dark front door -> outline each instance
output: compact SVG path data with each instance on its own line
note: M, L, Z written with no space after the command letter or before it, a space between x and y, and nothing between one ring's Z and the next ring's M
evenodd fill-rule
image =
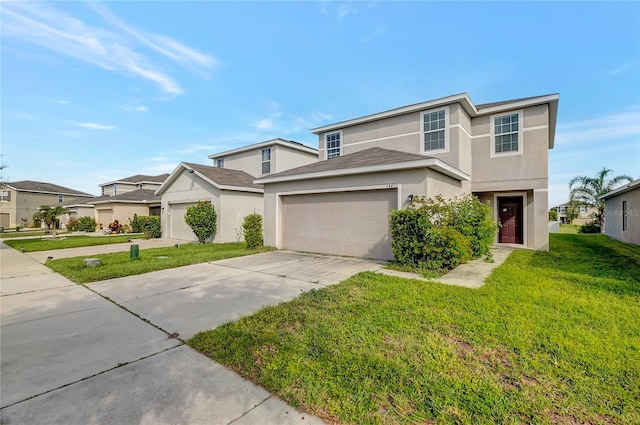
M499 214L499 218L501 226L499 233L499 243L522 244L523 242L523 197L505 197L503 198L498 198Z

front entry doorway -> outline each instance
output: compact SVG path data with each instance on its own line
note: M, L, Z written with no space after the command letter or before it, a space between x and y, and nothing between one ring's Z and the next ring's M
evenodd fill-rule
M498 243L514 244L523 244L523 197L498 197L498 215L501 226L499 232Z

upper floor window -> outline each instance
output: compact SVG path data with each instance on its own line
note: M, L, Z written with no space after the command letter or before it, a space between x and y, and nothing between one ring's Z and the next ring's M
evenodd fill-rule
M10 201L10 194L11 192L7 190L0 190L0 201Z
M566 211L566 207L564 206L560 206L557 208L557 212L560 213L565 213Z
M498 156L504 154L518 154L522 153L522 142L521 113L516 112L510 114L492 117L492 156Z
M627 201L622 201L622 229L623 231L627 231L628 223Z
M64 195L63 194L59 194L58 197L58 203L62 203L64 198Z
M340 130L339 132L329 133L325 135L325 146L327 155L327 159L337 157L341 155L341 143L342 133Z
M583 205L582 205L580 206L579 207L579 212L582 213L587 213L587 206Z
M112 196L118 195L117 194L117 185L118 187L117 183L115 184L113 184Z
M272 171L270 171L271 159L271 148L262 149L261 157L262 159L262 174L268 174Z
M447 108L442 109L422 112L423 149L423 151L431 153L448 152L448 136L447 138L448 113Z
M220 158L222 159L217 159L216 162L216 166L219 168L224 168L224 158Z

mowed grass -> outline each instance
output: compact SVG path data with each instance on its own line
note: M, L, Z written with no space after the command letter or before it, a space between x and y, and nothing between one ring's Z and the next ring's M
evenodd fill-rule
M168 247L139 250L139 258L131 260L129 252L122 252L92 255L91 258L98 258L102 260L102 264L94 268L86 267L83 262L84 257L65 258L47 261L46 265L54 271L63 275L75 283L86 283L127 276L140 274L199 263L253 254L273 249L267 247L257 250L247 250L245 243L222 243L220 244L188 244L180 245L179 248Z
M477 290L386 276L369 272L361 273L334 286L308 292L296 299L193 337L188 344L211 358L226 365L290 403L333 423L363 424L502 423L579 424L640 424L640 247L623 244L601 235L555 235L551 235L551 252L516 251L489 278L486 285Z
M559 227L559 233L564 234L577 234L579 226L572 224L560 224Z
M121 243L125 243L132 239L139 239L145 236L141 234L123 234L112 236L59 236L54 239L50 236L43 238L17 239L4 241L4 243L16 249L24 248L24 252L32 252L81 247Z

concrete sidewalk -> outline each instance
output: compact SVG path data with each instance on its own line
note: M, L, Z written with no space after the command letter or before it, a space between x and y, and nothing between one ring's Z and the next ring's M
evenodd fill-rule
M319 418L297 411L266 391L182 344L179 339L171 338L166 331L147 322L84 286L76 285L42 265L34 258L1 244L0 253L1 328L0 337L0 423L12 424L238 424L323 424ZM76 251L72 255L96 255L88 246ZM185 270L175 269L173 280L180 276ZM127 244L121 244L118 249L129 249ZM57 259L67 254L56 251Z

